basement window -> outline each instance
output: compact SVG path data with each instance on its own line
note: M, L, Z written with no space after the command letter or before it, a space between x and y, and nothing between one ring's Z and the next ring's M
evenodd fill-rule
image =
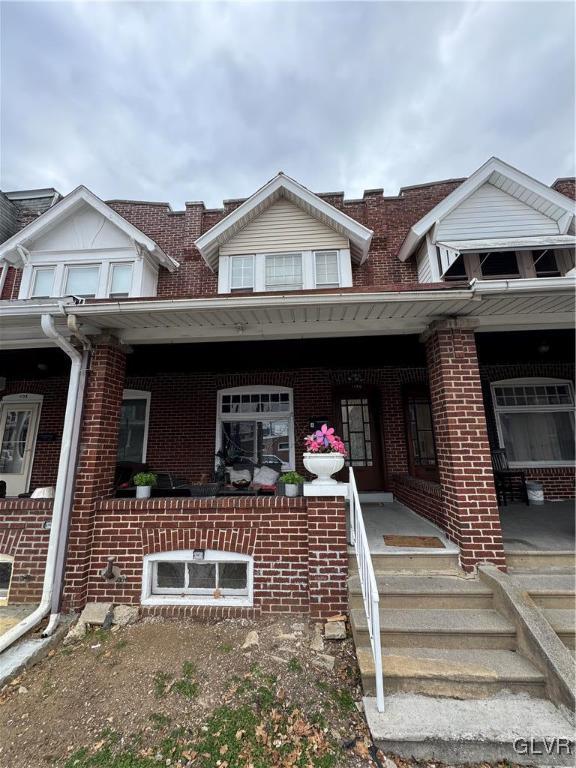
M221 551L197 549L154 554L146 557L144 563L142 605L191 604L221 606L231 605L248 606L252 605L253 578L253 559L246 555Z
M8 600L8 596L12 574L13 566L12 559L7 556L0 556L0 605L6 605Z

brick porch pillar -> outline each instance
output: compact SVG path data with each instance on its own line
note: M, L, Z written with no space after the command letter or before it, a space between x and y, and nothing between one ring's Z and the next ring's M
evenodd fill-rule
M471 329L459 328L455 322L454 327L432 330L424 336L428 364L432 409L436 441L437 456L447 534L461 549L461 566L466 570L472 570L479 562L491 562L504 569L505 562L499 514L495 490L474 333Z
M346 526L346 510L344 498L339 497L307 497L308 530L308 580L310 613L312 617L324 617L347 611L347 586L348 564Z
M113 338L107 337L100 342L96 341L91 357L86 389L84 410L80 438L80 447L70 528L63 603L66 610L81 609L85 603L91 553L94 517L98 500L109 496L113 493L119 429L119 421L125 378L125 353Z

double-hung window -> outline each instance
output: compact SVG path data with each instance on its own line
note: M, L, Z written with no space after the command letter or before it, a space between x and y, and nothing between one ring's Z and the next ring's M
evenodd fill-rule
M491 385L500 446L506 449L509 464L519 466L559 466L573 463L575 458L574 441L574 395L571 383L563 380L534 378L499 381Z
M314 251L315 283L316 288L331 288L340 286L339 253L335 250L329 251Z
M269 291L292 290L302 289L303 283L302 253L284 253L282 254L270 254L265 256L265 290Z
M112 298L121 298L128 297L131 291L133 267L131 263L117 263L110 266L109 287L109 296Z
M225 451L229 457L249 459L258 464L281 464L283 469L294 468L294 436L292 390L284 387L274 387L256 386L223 390L219 392L218 405L217 447Z
M254 255L241 255L231 257L230 264L230 286L231 292L242 291L249 291L254 289L254 263L255 259Z

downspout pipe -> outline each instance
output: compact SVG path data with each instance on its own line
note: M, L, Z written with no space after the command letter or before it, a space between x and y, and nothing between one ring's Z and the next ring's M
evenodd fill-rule
M71 365L59 461L45 571L42 596L39 606L28 616L0 637L0 653L42 621L46 616L52 612L49 624L42 636L47 636L53 632L57 625L59 616L58 607L63 576L66 543L71 506L74 474L73 469L76 462L79 438L80 416L78 405L82 403L84 391L86 362L88 351L80 352L56 330L53 316L44 313L41 317L41 326L46 336L52 339L71 358Z

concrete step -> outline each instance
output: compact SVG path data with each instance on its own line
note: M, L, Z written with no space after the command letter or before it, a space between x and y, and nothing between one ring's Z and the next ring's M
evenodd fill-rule
M458 552L450 552L428 553L424 552L420 553L372 553L371 556L374 569L376 573L415 573L450 574L454 575L460 573L458 558ZM349 553L349 572L351 576L358 573L356 555Z
M514 625L496 611L491 609L392 609L382 608L380 614L381 642L383 649L419 647L454 649L491 649L516 650L516 631ZM368 646L369 640L367 619L363 609L354 609L349 613L356 647Z
M560 609L556 608L543 608L542 612L563 643L570 649L576 648L576 614L574 608L564 608Z
M529 573L517 573L513 572L512 577L514 582L524 591L528 592L536 604L543 608L573 608L576 603L576 580L573 574L551 574Z
M576 553L573 551L553 551L505 550L506 562L510 573L535 571L542 573L574 573L576 568Z
M512 651L500 650L425 648L388 649L383 650L383 676L385 693L409 692L432 696L460 698L484 698L506 691L541 698L546 697L546 679L527 659ZM375 674L373 656L369 645L356 650L364 692L369 695L375 694Z
M574 766L574 731L572 726L549 701L507 695L503 697L463 701L408 694L396 694L385 698L385 712L378 713L375 698L365 697L363 701L367 722L375 743L385 752L410 760L432 760L449 764L509 762L515 764L550 766Z
M449 576L378 574L377 581L381 608L492 608L492 591L478 579L468 579L455 576ZM349 577L348 583L349 605L350 609L363 607L359 576Z

